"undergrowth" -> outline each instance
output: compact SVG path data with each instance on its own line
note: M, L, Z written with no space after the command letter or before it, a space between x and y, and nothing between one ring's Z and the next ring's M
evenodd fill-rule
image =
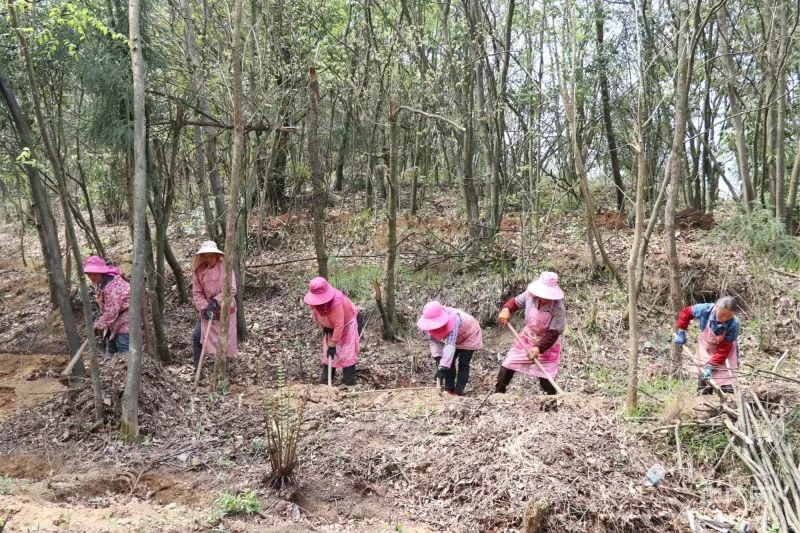
M217 523L224 517L238 515L252 515L260 512L263 507L255 491L251 490L237 495L228 492L224 492L214 500L212 507L211 518L212 522Z
M717 240L723 242L738 241L745 244L751 257L768 259L774 263L795 270L800 269L800 244L796 238L786 233L784 223L773 215L771 211L758 207L749 214L739 209L734 214L718 226L716 233Z
M271 467L271 472L266 481L267 485L272 488L279 489L295 482L295 469L298 463L297 449L306 401L305 397L300 399L296 406L292 406L292 396L287 385L285 369L280 360L277 367L277 389L273 395L265 397L266 439L265 444Z

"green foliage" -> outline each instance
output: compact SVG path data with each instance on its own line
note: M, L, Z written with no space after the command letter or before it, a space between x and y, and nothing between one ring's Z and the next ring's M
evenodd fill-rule
M294 407L292 403L293 397L287 385L284 365L279 360L277 370L277 388L273 395L265 395L264 405L266 424L266 446L272 471L266 481L269 487L279 489L286 485L294 482L295 476L294 471L298 463L297 449L306 402L306 397L301 398Z
M263 507L255 491L251 490L237 495L228 492L224 492L214 500L212 508L211 518L212 522L216 523L226 516L245 515L252 515L260 512Z
M729 436L727 429L723 428L703 428L687 427L680 430L682 448L691 455L695 464L702 463L713 465L718 461L728 442Z
M12 494L13 481L10 477L4 476L0 476L0 495L8 495Z
M786 233L783 221L777 219L771 211L758 207L750 214L740 210L720 225L716 232L716 236L721 242L738 241L744 243L750 256L754 258L764 258L786 267L796 269L800 268L800 243L798 239Z
M349 269L340 268L335 260L332 260L329 265L329 280L333 286L347 294L350 299L357 303L362 303L371 299L373 290L373 279L380 279L383 275L379 265L373 264L365 264Z

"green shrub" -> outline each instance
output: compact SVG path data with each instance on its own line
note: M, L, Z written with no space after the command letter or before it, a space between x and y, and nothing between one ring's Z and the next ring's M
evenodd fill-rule
M272 488L279 489L286 485L294 483L295 478L294 471L298 463L297 452L297 446L300 437L306 398L301 398L296 406L292 406L292 395L287 385L284 365L279 361L277 369L277 389L275 393L265 397L265 412L266 424L265 441L271 467L271 472L266 481L267 485Z
M250 491L236 495L228 492L224 492L214 500L212 511L212 522L219 522L223 517L237 515L252 515L260 512L262 508L261 503L255 491Z
M784 223L773 215L771 211L759 207L754 209L750 214L740 210L720 225L716 233L719 240L725 242L736 240L746 244L749 256L765 258L787 267L795 269L800 268L800 243L798 239L786 233Z
M372 299L374 279L382 279L383 274L379 266L374 264L366 264L348 269L342 268L337 266L335 261L331 261L329 268L329 280L332 285L347 294L350 299L356 304L363 303Z

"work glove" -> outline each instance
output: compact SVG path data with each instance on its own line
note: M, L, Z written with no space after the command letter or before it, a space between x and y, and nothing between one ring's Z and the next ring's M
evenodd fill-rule
M532 361L537 360L540 355L540 351L538 346L534 346L528 351L527 355L529 360Z
M436 373L436 378L444 381L447 369L447 368L443 366L439 366Z
M681 346L681 347L685 345L687 341L686 331L682 329L679 329L676 333L674 343L679 346Z
M327 357L332 360L335 356L337 351L335 346L329 346L327 349Z
M711 365L707 365L702 369L700 377L703 381L707 381L707 380L711 379L712 373L712 369Z
M510 319L511 314L508 308L504 307L499 314L497 321L501 326L506 327Z
M213 319L219 307L219 303L216 299L212 299L208 301L208 306L204 309L203 313L205 317L209 320Z

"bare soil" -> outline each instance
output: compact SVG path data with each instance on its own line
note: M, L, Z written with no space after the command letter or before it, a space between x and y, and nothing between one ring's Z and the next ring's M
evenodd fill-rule
M562 214L544 231L522 227L518 218L506 218L496 256L513 267L498 271L451 257L464 233L447 222L459 219L452 206L436 199L423 216L401 220L402 257L397 299L404 326L404 342L390 344L380 339L380 321L372 299L371 280L381 271L384 223L340 206L331 211L329 248L332 277L366 312L368 319L359 366L359 385L349 389L319 385L320 337L300 299L314 267L313 261L285 262L313 256L304 212L253 220L251 232L264 249L247 258L245 311L250 335L240 349L227 390L191 389L191 332L196 312L169 291L165 320L173 361L166 365L146 357L140 406L143 443L131 447L119 443L115 434L126 367L124 360L102 365L106 427L92 433L93 409L88 385L69 392L47 388L68 358L56 316L47 303L47 289L31 233L27 267L12 255L0 263L0 292L7 309L0 319L0 385L14 391L0 390L0 477L0 514L12 512L6 531L210 530L218 525L210 516L220 493L256 490L263 507L259 515L222 518L228 531L513 531L520 528L527 508L540 509L547 531L684 531L686 508L731 521L760 522L760 505L756 499L743 506L739 494L749 491L749 478L730 461L720 474L711 470L717 456L706 457L685 435L682 469L675 464L674 423L703 423L710 400L694 398L692 380L675 384L666 375L671 324L662 236L654 236L640 308L642 327L642 412L631 418L622 411L627 369L625 294L590 264L580 218ZM799 323L775 309L797 309L800 289L753 267L745 252L696 228L681 231L681 257L688 300L711 299L726 292L740 294L746 305L742 340L743 381L764 385L756 371L769 368L800 339ZM491 394L499 362L512 341L509 333L492 326L499 302L520 291L542 268L558 271L567 295L569 327L565 337L559 381L568 392L554 412L534 381L517 375L507 396ZM485 347L474 356L467 396L457 399L432 389L434 369L424 340L412 326L420 307L432 298L472 311L484 324ZM273 394L279 367L285 371L295 404L306 398L296 485L278 492L266 487L269 465L262 444L265 437L264 394ZM629 235L619 216L609 216L604 229L607 249L618 265L625 264ZM125 268L128 251L125 228L101 228L112 257ZM174 250L187 267L198 240L176 228L171 236ZM645 472L654 465L664 465L665 478L653 488L644 482ZM780 400L797 406L797 387L783 382ZM795 355L785 358L780 371L787 375L798 375ZM0 245L14 251L17 242L0 233Z

